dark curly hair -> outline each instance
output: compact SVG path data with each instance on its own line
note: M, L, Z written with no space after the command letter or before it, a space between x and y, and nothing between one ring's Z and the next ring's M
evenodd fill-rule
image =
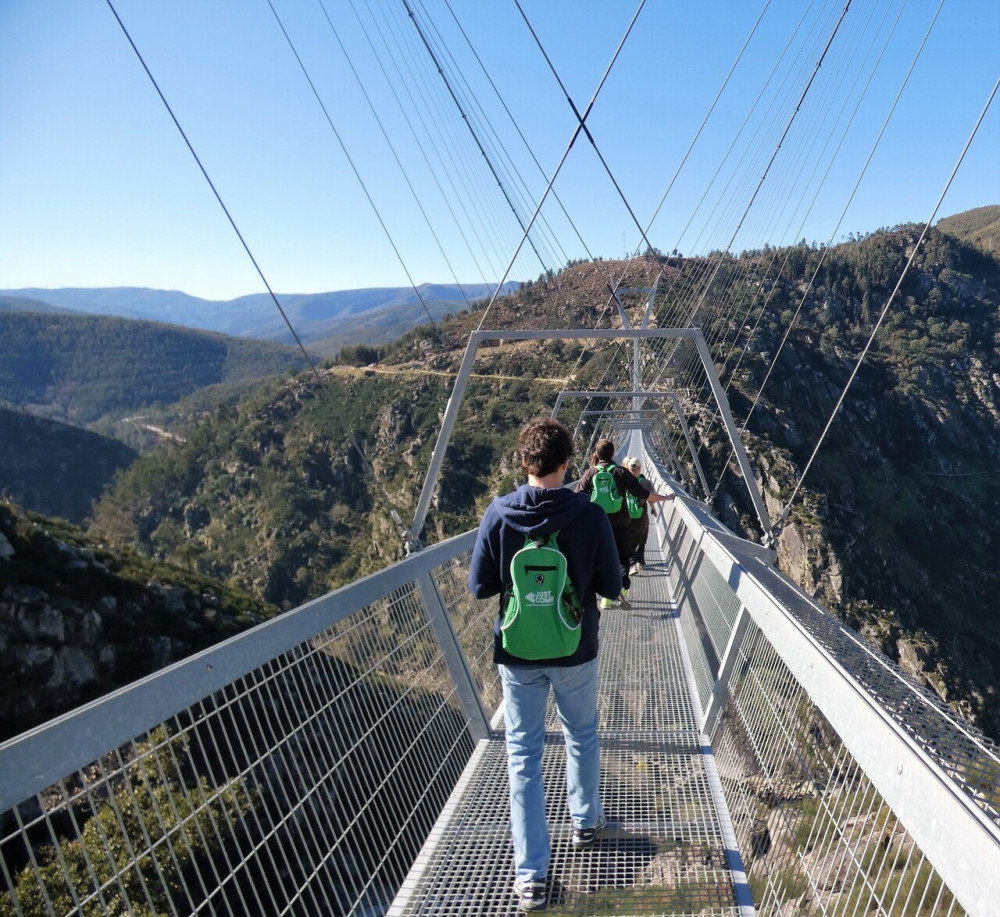
M571 434L564 425L550 418L541 417L529 421L520 432L517 442L517 450L520 456L523 470L528 474L538 477L543 477L555 471L572 456L574 450Z

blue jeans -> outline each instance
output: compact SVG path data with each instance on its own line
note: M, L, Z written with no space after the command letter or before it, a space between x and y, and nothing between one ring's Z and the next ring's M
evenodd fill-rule
M597 733L597 683L598 659L577 666L532 668L498 665L503 687L511 814L511 826L515 858L515 873L517 879L539 879L547 877L551 848L545 813L545 791L542 768L545 731L545 715L550 685L554 692L557 709L565 738L567 759L566 772L568 805L573 827L594 827L603 813L599 792L600 772L600 752Z

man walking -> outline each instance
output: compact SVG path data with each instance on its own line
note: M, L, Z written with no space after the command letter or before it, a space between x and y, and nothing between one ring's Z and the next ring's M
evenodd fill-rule
M599 792L600 756L597 733L598 595L616 597L622 586L617 550L607 514L585 496L562 486L573 450L570 432L555 420L540 418L530 421L518 436L518 452L528 481L512 493L495 499L483 515L471 561L468 586L478 599L506 593L511 584L511 558L525 546L526 536L545 536L557 532L556 545L566 558L566 572L583 606L579 646L571 655L560 658L526 660L505 651L500 626L505 609L501 608L495 629L494 657L503 685L512 833L515 863L515 890L523 911L545 907L551 847L545 812L545 791L542 772L546 706L552 689L566 744L567 797L575 847L589 846L606 822Z

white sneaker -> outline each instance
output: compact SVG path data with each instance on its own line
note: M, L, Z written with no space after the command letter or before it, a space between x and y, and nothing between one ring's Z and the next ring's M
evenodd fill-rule
M639 573L642 568L640 564L636 563L631 566L629 572L630 576L634 576L639 574Z
M547 903L546 884L546 879L515 879L514 890L518 897L520 910L527 911L545 908Z

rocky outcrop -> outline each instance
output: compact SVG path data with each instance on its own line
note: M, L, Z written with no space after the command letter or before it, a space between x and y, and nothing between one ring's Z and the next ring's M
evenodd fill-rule
M89 543L83 534L64 522L30 514L10 503L0 503L0 740L5 739L231 635L264 619L271 612L264 603L242 596L210 580Z

